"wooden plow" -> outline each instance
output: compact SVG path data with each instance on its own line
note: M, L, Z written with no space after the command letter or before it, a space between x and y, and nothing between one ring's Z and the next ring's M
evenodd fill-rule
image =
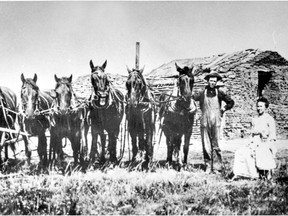
M7 128L0 127L0 131L2 134L0 142L0 154L2 154L2 150L4 147L5 151L4 152L6 160L8 157L8 145L9 147L10 145L13 152L14 158L16 158L15 150L14 147L11 147L16 143L23 140L24 139L19 137L20 135L29 137L29 134L20 131L20 127L19 130ZM7 133L12 138L8 139L6 137ZM17 134L14 136L12 136L12 134Z

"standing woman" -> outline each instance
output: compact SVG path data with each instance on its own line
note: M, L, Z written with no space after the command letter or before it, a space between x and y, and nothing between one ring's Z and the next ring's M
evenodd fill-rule
M256 106L258 115L252 119L252 141L248 145L238 149L235 153L234 166L233 165L234 178L241 176L253 178L271 178L270 174L272 170L276 168L275 156L276 154L276 148L275 144L276 140L276 131L275 120L267 112L269 105L269 101L265 98L262 97L257 100Z

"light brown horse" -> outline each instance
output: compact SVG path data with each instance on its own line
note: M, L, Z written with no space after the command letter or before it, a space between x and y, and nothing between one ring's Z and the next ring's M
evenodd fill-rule
M49 160L52 161L51 155L53 151L53 159L54 161L56 154L62 163L63 159L62 140L64 138L68 138L72 146L74 162L74 166L77 166L78 164L83 165L84 159L84 147L87 146L87 139L88 125L86 120L87 114L87 109L85 105L80 104L76 104L76 97L73 90L72 85L72 76L59 78L55 75L56 86L54 90L52 90L51 94L54 100L53 105L52 124L50 132L51 136L50 141L50 145Z
M33 78L29 78L25 79L24 75L21 74L22 85L21 90L21 96L22 108L24 116L23 123L25 124L20 124L25 128L21 128L26 131L31 135L35 135L38 136L38 145L37 149L40 160L39 164L41 167L45 167L48 165L47 156L47 139L45 133L45 131L49 128L50 124L49 117L44 112L50 109L52 105L53 100L49 93L50 92L42 92L36 84L37 80L37 75L35 74ZM25 147L28 164L30 164L31 154L31 150L28 140L26 136L23 137L25 143Z

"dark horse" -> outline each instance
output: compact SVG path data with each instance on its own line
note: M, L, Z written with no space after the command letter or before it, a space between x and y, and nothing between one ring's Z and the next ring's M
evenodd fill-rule
M86 119L86 113L87 111L85 106L80 106L83 104L76 104L77 99L74 93L72 86L72 76L59 78L55 74L55 78L56 84L55 89L51 91L51 95L54 99L53 106L53 113L51 118L52 124L50 131L51 136L50 140L50 144L49 159L51 162L51 155L53 150L53 159L55 159L55 153L59 158L61 162L64 158L62 147L62 138L68 138L71 144L73 151L74 162L74 166L79 164L83 164L84 160L84 151L85 141L87 145L87 137L85 133Z
M194 83L194 76L192 73L193 68L194 67L190 68L186 66L182 69L175 63L177 71L178 71L180 75L174 76L178 78L177 82L177 86L174 86L174 89L171 95L162 94L160 97L161 104L159 114L161 120L163 117L163 123L162 128L164 133L166 137L167 149L167 161L172 165L172 157L174 152L178 163L182 166L182 159L183 158L179 159L179 154L181 146L181 139L184 134L184 150L183 148L184 156L183 164L187 164L187 160L189 148L190 137L191 137L194 120L194 116L196 111L196 105L192 98L192 91Z
M108 133L109 142L108 147L111 162L117 162L117 155L116 150L117 140L119 132L120 124L122 120L124 112L124 97L122 93L118 90L114 88L107 75L105 72L107 61L104 62L102 66L94 66L92 60L90 60L91 74L91 81L94 91L91 96L91 104L90 113L91 123L92 143L90 157L93 162L95 159L95 152L99 153L98 152L97 147L97 139L99 134L101 138L101 144L102 148L101 155L101 161L105 161L105 152L106 136L104 130Z
M138 156L139 157L145 156L145 160L147 164L152 160L153 156L153 134L155 130L155 120L156 116L155 111L155 104L154 97L147 84L143 76L143 69L139 70L135 69L131 70L127 67L129 75L126 83L127 93L126 98L127 102L126 111L126 116L128 123L128 130L130 134L132 143L132 160L138 160ZM146 154L144 155L144 151Z
M46 112L48 113L51 107L53 99L48 92L42 92L36 84L37 80L37 75L35 74L33 79L29 78L25 79L23 74L21 74L22 85L21 90L21 100L24 118L23 119L23 124L19 124L24 126L23 130L28 132L30 135L34 135L38 136L38 145L37 149L40 160L39 164L41 168L47 166L47 139L45 135L45 131L50 125L49 116L44 113ZM23 137L25 144L25 148L28 164L30 164L31 156L31 149L29 146L28 138L25 136Z
M0 127L4 129L15 129L15 123L17 116L17 100L16 95L13 91L6 87L1 86L0 89ZM16 134L14 133L9 132L5 132L1 130L0 133L0 137L1 141L0 146L0 168L2 169L3 162L2 159L1 154L3 146L5 150L5 160L8 160L8 146L6 143L7 140L10 140L16 137ZM15 147L12 142L11 148L14 152L15 151Z

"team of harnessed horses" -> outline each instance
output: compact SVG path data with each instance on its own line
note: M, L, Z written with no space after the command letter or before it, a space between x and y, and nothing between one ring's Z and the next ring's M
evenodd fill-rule
M21 90L21 102L18 108L15 93L2 86L0 90L1 121L0 126L1 152L4 148L5 160L0 159L1 167L8 158L8 145L15 152L15 143L21 135L25 145L25 152L28 165L31 160L31 151L29 136L38 136L38 142L37 149L40 167L46 167L56 161L64 161L64 156L62 139L69 140L73 151L74 165L82 165L87 159L91 162L100 161L105 162L107 149L109 154L109 161L117 163L123 158L125 144L125 136L120 155L117 159L117 142L122 120L125 114L125 135L127 130L130 135L132 147L132 161L142 161L145 168L152 161L155 142L156 128L156 119L159 118L159 128L160 140L163 131L166 137L167 149L167 162L172 163L173 152L176 157L176 162L180 164L187 163L189 145L196 109L196 105L192 97L194 81L193 67L180 67L175 63L178 74L174 76L175 80L174 90L170 93L162 93L157 100L154 93L147 83L143 75L143 69L128 69L128 77L126 84L127 94L125 95L115 87L105 72L107 61L101 66L94 66L92 59L90 62L91 74L92 93L89 98L79 100L73 90L72 83L72 76L59 78L55 75L55 88L50 91L41 91L37 85L37 74L32 78L26 78L21 74L22 85ZM88 155L88 143L87 134L91 127L92 141ZM45 134L46 130L50 130L50 145L48 153L47 138ZM184 135L183 162L181 156L181 140ZM101 150L99 154L99 145Z

